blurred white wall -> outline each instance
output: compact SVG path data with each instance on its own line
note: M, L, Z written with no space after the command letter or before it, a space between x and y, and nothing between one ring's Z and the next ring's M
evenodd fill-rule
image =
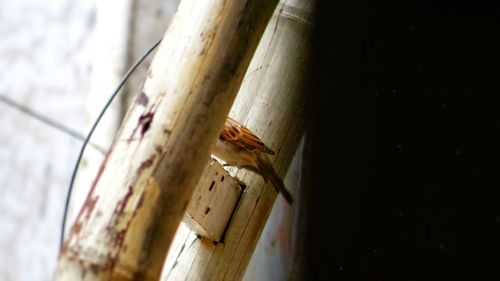
M57 256L62 210L70 175L80 146L80 142L6 105L0 103L0 280L8 281L27 280L50 280ZM0 93L67 126L84 133L84 102L91 70L90 60L92 48L92 37L95 14L95 1L49 0L18 0L14 1L0 0Z

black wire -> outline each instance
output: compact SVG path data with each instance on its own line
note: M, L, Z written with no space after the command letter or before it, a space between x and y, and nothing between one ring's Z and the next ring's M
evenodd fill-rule
M161 38L140 57L126 73L102 110L92 126L81 147L71 178L66 199L63 216L60 243L60 249L61 251L64 242L64 238L67 216L68 211L71 197L71 193L81 159L83 155L84 150L97 126L107 109L111 103L118 94L121 89L125 83L131 75L136 69L156 47L161 43Z

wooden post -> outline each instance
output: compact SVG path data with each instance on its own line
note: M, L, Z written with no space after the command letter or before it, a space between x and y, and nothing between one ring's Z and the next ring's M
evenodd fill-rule
M131 31L129 43L129 61L135 61L143 55L145 51L149 49L153 43L160 39L171 22L179 4L180 0L133 0L132 11L130 26ZM141 90L147 76L147 72L150 66L153 57L151 56L144 60L127 82L128 88L127 94L124 99L124 103L127 109L133 99L135 94Z
M105 159L61 251L54 280L158 280L171 242L202 171L209 159L209 150L218 135L236 94L261 35L276 5L276 1L263 0L255 1L207 1L183 0L153 61L142 92L135 99L115 140L112 148Z
M284 175L294 155L303 133L309 102L306 97L303 84L308 62L310 42L309 37L312 27L310 22L313 1L286 1L286 4L280 4L273 19L269 24L253 59L230 115L246 125L277 153L272 159L275 168L280 175ZM244 170L233 169L237 176L247 184L231 220L223 241L215 244L207 238L186 239L183 231L181 239L187 240L179 259L169 263L170 267L165 269L164 280L241 280L268 216L276 199L277 194L270 184L265 184L260 176Z

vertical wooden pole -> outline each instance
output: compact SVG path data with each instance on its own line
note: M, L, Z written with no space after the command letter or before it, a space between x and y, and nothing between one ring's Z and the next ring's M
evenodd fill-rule
M129 42L129 61L135 61L143 55L145 51L149 49L151 45L162 37L173 18L179 4L180 0L133 0L132 17L130 25L131 32ZM146 78L148 70L151 64L152 56L145 59L143 63L136 69L134 73L127 82L129 91L125 97L124 103L126 108L131 104L136 93L140 91Z
M309 102L306 97L303 78L307 72L310 42L309 37L312 27L310 21L313 1L299 1L287 1L279 5L274 18L269 24L253 60L246 74L244 82L232 109L230 115L246 125L262 138L264 142L277 152L272 161L278 173L284 175L294 155L303 133ZM173 263L173 267L166 269L165 280L240 280L243 276L269 214L277 197L275 190L269 185L265 185L261 177L251 172L235 169L239 178L247 184L222 242L215 244L206 238L199 238L184 247L182 258Z
M135 99L115 140L112 148L106 157L71 230L60 255L54 280L158 280L171 242L202 171L209 159L209 150L220 130L233 101L258 42L277 2L268 0L250 1L207 1L183 0L152 64L143 90Z

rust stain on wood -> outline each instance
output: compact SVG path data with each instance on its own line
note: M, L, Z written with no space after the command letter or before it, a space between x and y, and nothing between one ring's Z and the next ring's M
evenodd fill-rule
M109 227L113 227L117 225L118 225L120 219L123 215L125 208L128 203L128 202L133 194L133 188L132 186L128 186L128 188L127 192L124 196L118 203L113 213L112 218L111 218Z
M149 112L145 114L144 114L139 117L138 124L141 128L141 139L143 138L145 134L149 129L153 120L154 116L154 114L153 112Z
M98 200L99 196L97 196L93 198L88 200L85 202L85 206L88 210L85 217L86 220L90 219L91 214L92 214Z
M110 220L110 222L106 228L110 239L112 244L115 249L120 249L123 245L127 232L135 214L136 210L133 212L131 217L129 218L124 217L126 207L132 197L134 193L134 187L129 185L127 193L123 197L118 203L116 207ZM116 255L113 256L109 255L108 259L112 267L116 261ZM125 226L121 227L121 229L118 228L120 221L125 218L126 220Z
M113 245L115 248L119 248L123 243L124 238L126 230L127 229L123 229L119 231L116 229L120 221L123 217L124 211L127 204L133 194L133 187L129 185L127 193L124 196L118 203L112 215L109 223L106 228Z
M147 159L142 162L137 170L137 175L139 175L146 169L152 166L156 157L156 155L151 155L151 157Z
M131 134L129 138L127 140L128 143L131 143L134 138L134 134L135 136L137 130L140 128L141 138L142 139L148 130L149 130L154 117L154 113L155 112L151 111L144 114L143 114L139 117L137 126L133 129Z
M116 263L119 256L119 252L126 249L126 245L124 245L125 238L132 223L139 210L143 205L144 202L145 192L142 193L130 217L126 221L125 226L118 230L117 227L119 222L123 217L125 211L125 207L133 194L133 187L129 185L129 190L115 210L113 216L116 216L115 220L113 225L108 225L108 234L110 238L112 244L116 252L112 255L108 252L107 261L104 267L101 267L101 270L113 269Z
M93 274L96 275L99 273L100 269L101 269L99 265L95 264L90 264L90 266L89 267Z
M157 155L161 155L163 152L163 148L159 145L155 145L155 151L159 154Z
M135 103L143 106L146 107L149 102L149 99L147 95L142 91L141 92L137 97L135 100Z
M105 168L108 157L111 150L109 150L105 157L102 164L99 169L95 179L92 184L87 197L81 208L69 233L69 235L62 247L60 255L64 255L68 252L70 248L69 243L72 239L76 239L75 245L79 245L80 234L83 228L84 222L88 221L91 215L95 208L97 202L100 196L93 197L94 190ZM75 247L72 251L72 255L78 255L79 247ZM85 217L82 216L85 212Z

